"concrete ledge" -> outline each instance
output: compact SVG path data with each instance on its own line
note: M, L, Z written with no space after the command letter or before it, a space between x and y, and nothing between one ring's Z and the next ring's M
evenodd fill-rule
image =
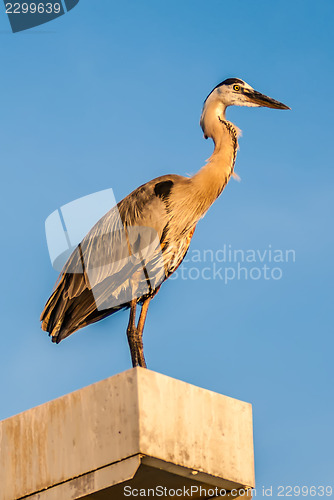
M0 500L11 500L23 498L44 500L97 499L126 498L123 487L144 489L160 487L173 488L184 488L194 486L205 488L222 488L229 491L255 487L254 470L251 405L141 368L137 367L0 422ZM204 494L196 496L195 487L192 498L205 498Z

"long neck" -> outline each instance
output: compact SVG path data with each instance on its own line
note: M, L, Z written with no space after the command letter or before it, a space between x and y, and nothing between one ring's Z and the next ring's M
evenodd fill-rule
M210 102L204 109L201 120L201 123L205 136L213 139L215 147L212 155L205 166L197 173L192 177L194 188L198 193L198 197L207 208L211 205L220 194L229 180L233 172L238 145L237 137L238 133L237 129L229 122L225 118L225 108L215 102Z

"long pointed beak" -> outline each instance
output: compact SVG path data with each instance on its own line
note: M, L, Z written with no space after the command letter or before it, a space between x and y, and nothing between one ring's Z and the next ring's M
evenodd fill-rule
M243 93L244 93L245 97L252 103L258 106L266 107L270 108L286 110L291 109L291 108L280 102L252 89L244 89Z

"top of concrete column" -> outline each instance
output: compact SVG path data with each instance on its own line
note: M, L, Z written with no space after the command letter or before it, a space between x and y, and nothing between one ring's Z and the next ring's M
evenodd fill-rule
M117 464L120 480L113 479L113 484L129 479L135 474L142 461L158 470L179 470L182 477L229 487L254 487L254 471L251 405L142 368L134 368L0 422L0 470L1 500L11 500L33 495L46 489L51 489L85 476ZM127 476L121 468L129 467L129 459L134 465L133 471ZM84 498L83 494L76 493L67 498ZM89 492L97 491L96 484ZM38 498L44 498L40 492Z

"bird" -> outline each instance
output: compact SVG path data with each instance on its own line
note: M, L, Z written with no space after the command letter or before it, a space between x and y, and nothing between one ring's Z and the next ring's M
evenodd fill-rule
M261 93L239 78L229 78L216 85L204 101L200 122L205 139L211 138L214 144L213 153L200 170L192 176L183 176L175 174L160 176L138 187L103 216L92 228L75 249L63 267L53 292L47 302L41 315L42 329L49 333L53 342L58 343L79 329L109 316L122 309L129 309L129 319L126 332L133 366L146 367L143 344L143 331L150 301L158 292L163 282L174 273L186 255L197 224L225 188L232 176L236 175L234 171L238 146L239 128L225 118L227 106L265 107L283 110L291 109L284 104ZM136 318L138 305L141 309L138 320Z

